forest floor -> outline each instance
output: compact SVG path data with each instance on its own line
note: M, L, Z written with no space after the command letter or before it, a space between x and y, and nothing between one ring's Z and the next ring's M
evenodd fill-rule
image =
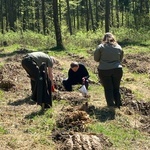
M110 120L115 120L115 115L127 116L129 120L129 128L135 128L147 137L147 139L142 141L136 141L136 136L131 145L131 149L147 150L150 149L150 101L144 101L150 97L150 86L147 84L150 79L150 54L149 56L145 54L141 55L136 54L126 55L123 65L129 69L129 72L134 72L139 74L145 73L149 74L149 78L138 80L138 86L131 84L137 80L137 79L127 74L123 79L127 86L122 85L120 90L122 97L123 107L120 109L107 108L104 97L101 101L96 94L91 94L94 92L89 89L89 97L84 97L76 90L72 92L65 92L61 84L61 81L65 76L62 71L64 67L69 67L68 64L73 60L82 62L91 69L91 72L95 73L96 67L97 65L92 58L88 60L80 56L68 53L67 57L57 58L57 62L54 66L54 75L56 82L57 92L53 93L53 101L59 101L63 100L68 101L69 105L63 105L60 107L55 109L55 113L57 113L56 127L52 131L48 138L52 140L56 145L57 149L63 150L83 149L85 150L116 149L110 139L102 134L90 133L86 130L86 124L91 123L96 121L103 122ZM41 107L31 100L30 99L31 92L30 87L30 81L21 65L21 59L29 50L22 49L9 53L1 52L0 57L0 62L4 64L0 69L0 87L4 92L3 97L0 101L0 126L4 127L7 132L6 134L0 134L0 150L30 150L28 149L37 150L46 150L51 148L47 145L41 142L38 142L41 137L40 133L35 135L29 133L27 128L37 126L32 118L33 117L43 115L44 112L41 112ZM146 96L139 100L133 93L131 88L140 90ZM99 82L90 81L90 85L101 86ZM96 119L91 118L92 115L96 115ZM88 54L92 53L90 50Z

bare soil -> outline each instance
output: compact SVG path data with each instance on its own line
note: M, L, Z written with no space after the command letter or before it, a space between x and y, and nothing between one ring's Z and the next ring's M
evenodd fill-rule
M92 58L86 59L77 55L68 53L68 56L65 58L57 58L57 61L54 67L54 73L55 81L57 92L53 93L53 100L65 100L69 102L69 105L61 108L58 113L58 117L56 121L56 127L53 131L49 138L53 140L56 145L57 149L64 150L79 150L83 149L88 150L93 149L97 150L106 149L113 149L113 143L107 137L102 134L89 133L87 130L86 125L95 121L89 116L95 115L98 120L102 122L115 119L115 111L104 106L106 105L97 106L92 102L94 98L94 94L91 98L84 97L77 90L72 92L66 92L63 87L61 83L62 79L66 77L62 72L63 67L68 67L69 62L74 60L82 62L94 73L96 73L96 68L97 64L93 60L92 55L92 51L87 51ZM25 71L21 65L21 60L24 55L30 51L23 49L16 51L12 53L3 53L0 57L0 61L4 63L4 66L0 68L0 87L4 92L3 98L0 102L0 126L3 126L8 131L7 134L2 134L0 140L0 145L2 150L10 150L15 149L20 150L31 149L42 150L49 149L49 146L35 141L35 135L30 134L28 131L28 126L35 126L34 122L32 119L32 115L40 115L45 112L41 112L41 107L37 105L34 101L30 100L31 93L30 86L30 82ZM123 108L121 113L128 116L134 116L136 113L139 117L138 118L139 125L137 128L139 131L148 135L150 134L150 102L143 99L141 100L137 99L131 89L126 87L122 86L120 90L122 97L123 104ZM139 74L150 74L150 56L143 54L126 55L126 56L123 62L124 67L128 68L130 72L135 72ZM135 79L126 77L124 81L129 82L135 81ZM90 84L95 85L93 84L102 86L98 82L90 81ZM142 145L140 148L149 149L149 145ZM41 138L37 133L36 138L39 139ZM144 89L147 90L150 88L149 86Z

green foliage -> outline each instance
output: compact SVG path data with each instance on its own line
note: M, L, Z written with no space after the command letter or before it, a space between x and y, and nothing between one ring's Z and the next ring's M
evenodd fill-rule
M35 33L31 31L28 31L24 32L8 32L4 34L0 34L1 46L3 46L3 42L6 41L8 45L16 45L16 47L21 47L25 48L29 47L31 48L35 48L39 50L49 50L55 46L55 38L54 34L49 35L45 36L41 34ZM68 50L74 51L82 53L83 48L84 50L95 49L98 44L100 44L101 40L103 37L104 31L99 29L97 31L93 32L94 31L85 32L81 30L81 31L76 32L76 34L70 36L70 34L66 31L65 27L62 31L63 40L63 44L67 51ZM117 40L122 46L139 45L143 44L143 46L150 46L150 42L149 31L143 30L145 29L140 29L139 31L133 30L135 29L121 28L112 28L110 32L111 32L115 35ZM58 51L56 50L54 49L54 51Z
M36 48L41 48L39 49L45 48L49 48L55 46L55 40L54 35L51 34L51 36L45 36L41 34L35 33L31 31L28 31L24 32L8 32L3 35L4 34L0 34L0 40L2 41L1 46L3 46L3 42L6 41L8 45L12 45L17 44L21 46L22 47L28 47L28 46Z
M78 49L89 49L95 47L95 45L100 43L100 39L101 39L102 32L96 31L98 32L95 32L91 31L87 32L80 31L78 32L74 35L66 35L62 38L64 38L64 44L67 48L67 49L71 50Z
M115 146L120 147L127 147L130 143L131 145L132 140L134 140L134 138L139 138L141 137L140 132L132 128L127 127L126 129L126 127L122 128L123 127L117 124L119 123L108 122L110 123L98 123L97 121L97 123L89 125L89 127L88 127L90 131L91 132L98 133L102 133L111 139L111 141Z
M0 91L0 101L4 100L3 99L4 92L1 90Z
M7 130L5 129L1 126L0 127L0 134L7 134Z

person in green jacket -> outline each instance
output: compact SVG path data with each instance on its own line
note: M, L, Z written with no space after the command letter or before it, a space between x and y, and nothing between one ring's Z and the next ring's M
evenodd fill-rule
M107 33L105 33L105 34L100 45L99 44L94 52L94 60L97 62L99 62L98 70L98 74L101 82L104 88L105 98L106 98L107 106L111 106L120 108L120 106L122 106L120 91L119 93L121 79L123 75L122 64L121 64L123 57L124 52L123 52L122 48L117 42L113 34L109 32Z

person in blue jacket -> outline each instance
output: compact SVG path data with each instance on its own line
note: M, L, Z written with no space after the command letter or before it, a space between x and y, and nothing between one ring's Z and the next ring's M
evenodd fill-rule
M117 42L113 34L109 32L107 33L105 33L105 34L100 45L99 44L94 52L94 60L97 62L99 62L98 70L98 74L101 82L104 88L104 90L106 101L108 106L112 106L120 108L122 105L120 91L119 93L121 79L123 75L122 64L121 64L123 57L124 52L123 52L122 48Z

